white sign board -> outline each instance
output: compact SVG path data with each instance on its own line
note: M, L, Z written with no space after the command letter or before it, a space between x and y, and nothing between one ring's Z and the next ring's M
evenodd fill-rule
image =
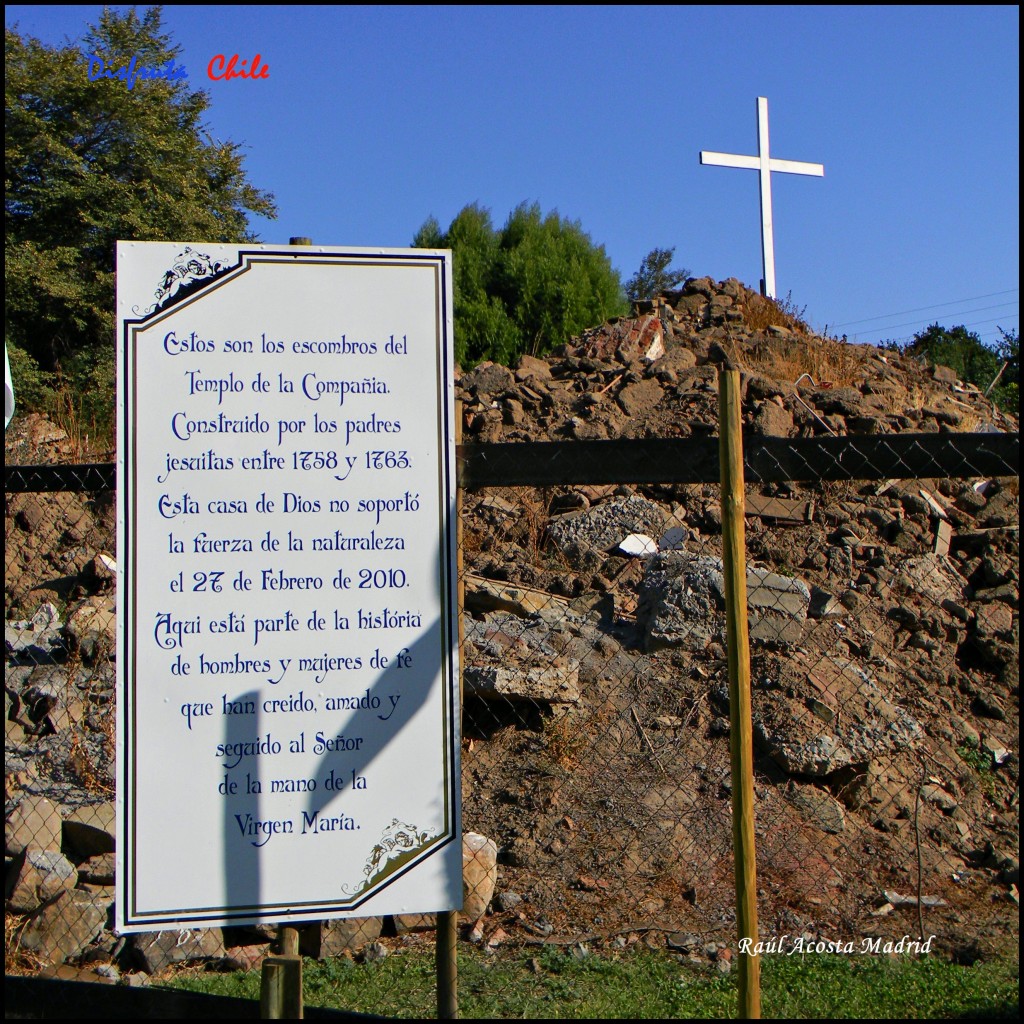
M450 252L442 251L144 243L118 243L118 742L117 927L123 931L447 910L461 906L457 636L455 629L453 387Z

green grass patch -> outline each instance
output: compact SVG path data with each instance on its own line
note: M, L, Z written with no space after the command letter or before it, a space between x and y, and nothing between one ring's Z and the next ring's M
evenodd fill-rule
M459 1005L462 1018L586 1019L733 1018L737 1015L736 978L687 966L666 953L647 950L598 955L550 948L537 952L519 951L488 956L477 950L459 949ZM1015 1020L1018 1015L1018 963L1008 961L980 962L970 967L956 965L938 956L915 958L868 955L803 955L762 957L762 1015L769 1019L948 1019L962 1017ZM435 1017L436 1011L433 950L425 948L399 952L381 961L361 965L346 959L303 962L305 1004L394 1017ZM186 971L164 983L174 987L259 1000L259 972L221 974Z
M956 752L963 762L969 766L976 774L979 786L984 793L992 799L995 795L996 778L994 774L991 755L980 748L977 744L966 742L956 748Z

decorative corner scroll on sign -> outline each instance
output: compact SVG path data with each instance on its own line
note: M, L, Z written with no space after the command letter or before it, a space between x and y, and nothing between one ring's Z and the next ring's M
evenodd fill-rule
M422 830L413 825L402 823L396 817L384 831L379 841L374 845L363 869L363 880L351 887L343 885L341 891L347 896L353 896L365 890L388 873L389 867L393 869L426 847L436 837L436 832L429 830Z
M187 245L177 256L169 269L165 272L155 293L156 303L144 309L133 307L133 312L138 316L147 316L181 299L231 269L228 265L213 259Z

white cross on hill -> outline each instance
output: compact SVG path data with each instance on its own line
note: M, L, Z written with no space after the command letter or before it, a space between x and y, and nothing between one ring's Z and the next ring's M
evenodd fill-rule
M708 151L700 151L700 164L753 169L758 170L760 175L760 191L764 286L764 293L773 298L777 297L775 278L771 191L771 172L779 172L818 176L824 176L823 164L776 159L769 157L768 102L766 97L757 97L758 121L758 156L737 155Z

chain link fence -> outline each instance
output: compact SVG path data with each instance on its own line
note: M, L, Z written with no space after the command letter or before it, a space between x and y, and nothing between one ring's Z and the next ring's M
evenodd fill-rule
M1017 861L1018 477L1015 449L977 437L833 438L814 444L763 439L747 451L746 541L756 773L759 910L765 948L824 948L841 943L880 953L935 934L933 947L967 959L1015 934ZM587 943L613 948L640 942L677 951L685 960L727 971L735 951L728 700L719 492L713 483L665 483L475 490L465 500L467 593L464 789L466 827L492 831L502 853L499 941ZM708 475L713 453L677 442L652 442L661 452L659 478ZM563 476L608 480L610 458L567 466L566 446L550 445L547 454ZM487 455L495 474L517 475L512 445ZM638 452L627 480L652 472Z
M115 622L115 497L112 467L7 467L5 522L5 740L6 897L8 967L54 965L84 957L101 964L112 964L123 946L108 929L114 882L115 694L114 632Z
M882 953L907 936L966 961L1016 935L1018 850L1019 451L1017 435L899 435L882 438L758 439L747 450L746 546L754 726L758 897L762 940L784 950L850 941ZM553 946L585 956L649 946L707 971L729 973L736 958L728 699L717 439L482 445L462 448L463 684L463 802L468 891L462 937L493 953ZM109 929L113 879L115 562L112 466L8 468L6 494L6 807L8 968L73 963L111 980L129 968L157 972L176 960L208 960L246 968L259 962L272 938L267 929L232 929L119 938ZM301 932L302 951L325 958L353 950L361 960L429 934L430 918L311 925Z

